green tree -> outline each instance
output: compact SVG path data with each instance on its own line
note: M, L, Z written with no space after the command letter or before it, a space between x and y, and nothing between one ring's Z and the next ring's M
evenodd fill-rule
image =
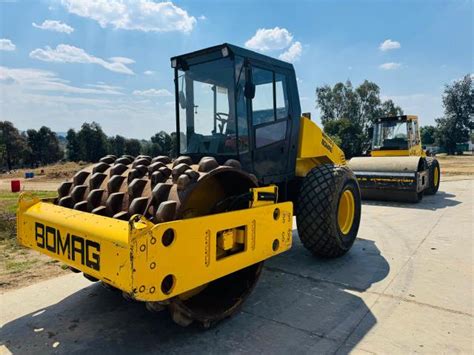
M329 121L341 118L346 118L352 121L358 121L358 103L350 81L345 82L347 83L336 83L333 88L327 85L316 88L316 100L317 106L321 111L321 122L324 124Z
M160 131L160 132L151 137L151 141L154 146L154 148L156 151L155 155L170 155L171 152L173 147L172 144L172 140L171 136L167 133L163 131Z
M67 142L66 147L66 156L69 161L73 161L76 162L80 161L81 157L81 152L79 140L77 134L74 129L70 129L67 131L66 138Z
M420 128L420 130L421 140L422 144L431 145L435 143L435 142L437 131L436 127L432 126L424 126Z
M468 141L470 137L470 130L474 129L474 88L471 75L468 74L461 79L456 81L451 85L446 85L443 96L444 117L436 119L438 132L437 136L437 140L440 145L445 148L448 154L454 154L456 151L456 143L464 143Z
M18 129L14 127L13 123L6 121L0 121L0 161L2 166L6 166L8 170L12 170L15 166L22 165L25 159L25 155L27 154L28 150L27 142L25 136L21 134Z
M326 132L329 130L333 133L333 137L345 147L345 153L349 156L360 155L364 149L369 143L368 129L376 119L384 116L403 115L402 109L394 104L393 100L382 101L380 97L380 88L374 83L366 80L358 87L354 89L351 82L341 83L336 83L333 88L327 85L316 88L316 106L321 110L321 121ZM330 124L331 120L336 122Z
M325 126L325 132L334 139L335 143L343 150L347 158L351 158L352 157L360 154L364 147L362 146L364 142L363 138L364 136L362 131L361 126L346 118L339 119L333 120L327 122Z
M141 151L141 144L139 140L137 139L128 139L126 143L125 149L125 153L130 155L135 156L139 155Z
M170 157L176 158L178 154L177 138L178 138L177 134L176 132L172 132L170 135L171 143ZM181 139L185 140L184 134L181 133Z
M390 99L381 103L381 109L380 116L378 117L385 116L399 116L403 115L403 110L398 106L396 106L394 102ZM374 123L374 119L370 122Z
M63 158L64 154L60 147L58 138L56 133L52 132L50 128L43 126L37 131L33 129L27 130L27 140L30 151L28 161L33 166L44 165L57 162Z
M91 124L87 123L83 124L80 131L78 131L77 135L81 160L91 162L95 162L107 154L109 150L107 137L98 123L92 122Z
M117 156L117 157L121 156L125 154L126 146L127 139L125 137L118 135L114 136L116 137L110 137L109 139L110 153Z

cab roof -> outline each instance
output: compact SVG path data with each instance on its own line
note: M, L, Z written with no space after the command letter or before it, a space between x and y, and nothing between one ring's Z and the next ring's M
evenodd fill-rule
M399 116L391 116L381 117L377 119L377 122L388 121L403 121L416 120L419 118L415 115L403 115Z
M293 64L277 59L246 49L228 43L224 43L219 45L214 46L170 58L173 67L181 68L183 66L183 62L189 65L212 60L229 56L236 55L276 67L294 71Z

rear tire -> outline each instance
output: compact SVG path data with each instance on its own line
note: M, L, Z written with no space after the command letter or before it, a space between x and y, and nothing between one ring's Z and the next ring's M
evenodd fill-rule
M427 163L429 171L428 173L429 177L429 185L425 192L427 195L431 195L436 194L439 188L440 182L440 166L438 161L434 158L426 158Z
M356 238L359 228L361 212L361 200L359 187L355 175L347 166L338 166L326 164L313 168L304 178L297 201L296 213L298 233L304 246L316 256L331 258L342 256L350 249ZM340 206L344 194L351 196L353 210L349 220L350 224L341 224L339 213Z

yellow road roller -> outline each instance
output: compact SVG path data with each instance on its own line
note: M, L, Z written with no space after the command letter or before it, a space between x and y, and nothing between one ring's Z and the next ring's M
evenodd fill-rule
M422 146L417 115L404 115L380 118L373 124L372 139L372 146L370 157L358 157L350 159L349 166L354 171L360 186L362 199L388 200L408 202L419 202L425 194L434 194L438 191L440 183L440 165L436 158L428 157Z
M296 216L299 237L306 248L314 255L327 258L340 257L352 247L358 233L361 211L360 192L356 177L347 165L342 151L307 115L301 113L295 71L291 64L229 44L224 44L170 58L174 73L177 141L175 159L165 156L105 156L97 163L75 174L72 180L60 184L56 198L41 200L29 194L20 195L17 222L19 243L63 262L92 281L99 281L108 288L121 291L125 297L146 303L148 309L156 311L168 308L175 323L186 326L193 322L208 327L238 310L257 282L265 260L289 249L292 244L293 216Z

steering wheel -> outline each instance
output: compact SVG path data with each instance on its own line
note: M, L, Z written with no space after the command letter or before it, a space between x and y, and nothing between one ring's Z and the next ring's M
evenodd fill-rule
M221 112L216 112L215 115L216 120L220 122L219 126L219 130L221 134L223 133L224 129L224 127L227 123L229 118L229 114ZM226 118L221 117L223 116L226 116Z

